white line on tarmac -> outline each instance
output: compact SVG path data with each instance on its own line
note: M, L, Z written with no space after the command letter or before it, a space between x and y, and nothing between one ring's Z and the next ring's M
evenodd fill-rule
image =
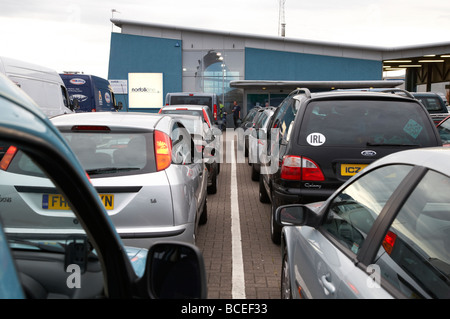
M232 248L232 299L245 299L245 287L244 270L242 249L239 211L238 198L238 190L236 172L236 160L235 155L234 140L231 140L231 147L232 152L231 161L231 185L230 189L231 215L231 226Z

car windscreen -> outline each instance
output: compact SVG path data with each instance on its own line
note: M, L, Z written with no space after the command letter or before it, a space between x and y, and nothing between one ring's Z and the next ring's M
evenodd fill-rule
M302 123L302 127L298 141L300 145L347 146L423 146L434 146L436 143L434 134L430 129L430 119L417 102L386 100L327 100L325 101L313 101L307 105Z
M207 96L198 96L192 95L194 96L172 96L170 100L170 104L173 105L189 104L192 105L206 105L210 107L212 107L212 98Z

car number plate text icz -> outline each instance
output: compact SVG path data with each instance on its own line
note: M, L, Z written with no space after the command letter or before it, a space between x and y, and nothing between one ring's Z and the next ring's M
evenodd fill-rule
M50 210L70 210L70 206L63 196L58 194L44 194L42 200L42 208ZM114 194L99 194L103 204L108 211L114 209Z
M341 164L341 175L344 176L352 176L363 170L367 165L368 164Z

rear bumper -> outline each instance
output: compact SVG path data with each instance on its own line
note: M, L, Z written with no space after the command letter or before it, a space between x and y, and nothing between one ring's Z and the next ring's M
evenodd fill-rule
M185 242L191 244L195 244L194 227L194 223L190 223L181 225L166 227L150 227L128 228L116 228L122 240L126 246L138 247L147 249L157 242L163 241L165 242L170 241Z
M279 185L275 186L274 184L273 193L273 198L275 206L279 207L278 206L290 204L304 204L316 202L323 201L327 199L334 193L336 189L311 189L289 188L283 187Z

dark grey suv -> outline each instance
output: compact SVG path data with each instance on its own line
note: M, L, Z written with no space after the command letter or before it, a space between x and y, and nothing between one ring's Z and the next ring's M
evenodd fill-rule
M266 158L262 160L259 192L260 202L271 202L272 208L270 223L272 240L278 244L280 240L281 228L274 221L273 217L277 207L286 204L315 202L324 200L349 178L377 159L394 152L413 148L438 146L442 144L436 129L425 107L411 96L407 97L389 93L356 91L335 91L311 94L308 89L298 89L290 94L280 105L272 117L269 129Z

